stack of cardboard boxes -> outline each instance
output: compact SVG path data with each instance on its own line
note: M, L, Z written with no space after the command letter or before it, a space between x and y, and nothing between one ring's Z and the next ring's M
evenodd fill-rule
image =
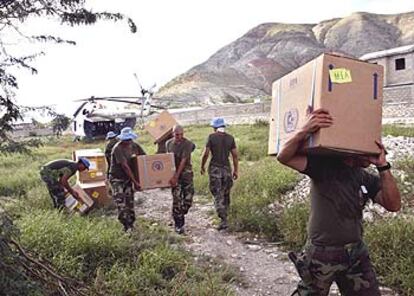
M379 154L379 148L374 142L381 139L381 130L383 87L383 66L372 64L358 60L330 54L322 54L322 55L290 73L273 83L269 141L269 155L275 155L280 151L281 147L291 135L305 123L308 112L321 108L327 109L334 120L334 124L328 128L322 129L308 137L302 148L304 153L325 154Z
M174 175L175 171L174 155L171 153L159 153L161 154L142 156L138 156L136 166L134 170L138 177L142 190L157 188L164 188L170 186L169 181ZM154 139L154 143L160 143L165 144L165 140L171 135L173 127L178 123L168 111L163 111L157 117L146 124L145 128Z
M106 173L107 167L104 153L99 149L87 149L83 150L78 150L74 151L72 157L75 162L81 157L87 158L90 162L90 169L77 173L77 183L74 188L79 194L82 201L76 201L73 197L69 195L66 200L67 204L65 205L71 210L77 209L82 213L87 212L93 205L102 206L108 205L111 201L107 194L106 179Z

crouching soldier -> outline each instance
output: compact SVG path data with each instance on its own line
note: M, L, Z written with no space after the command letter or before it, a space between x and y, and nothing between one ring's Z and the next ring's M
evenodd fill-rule
M191 160L191 154L196 146L193 143L184 137L184 131L182 127L176 124L173 129L174 138L170 139L166 144L166 148L167 152L174 153L175 164L176 166L176 171L170 182L172 189L173 202L172 213L175 224L175 231L180 234L184 233L185 216L192 205L194 193L193 174Z
M144 150L136 143L132 141L138 137L130 127L125 127L117 137L119 141L112 150L109 178L111 186L113 199L118 209L118 219L124 227L124 231L132 230L135 222L134 199L134 186L136 190L140 190L140 185L132 170L133 162L138 155L145 155Z
M60 159L62 160L55 160L48 163L43 166L40 171L41 178L46 184L53 203L54 208L61 209L65 206L65 195L68 191L74 198L78 200L79 196L77 192L69 185L68 180L78 171L82 172L83 171L89 169L90 163L86 158L80 158L78 162L73 162L75 161Z
M214 129L214 133L210 134L207 140L206 146L202 157L201 170L202 176L205 172L205 165L211 151L212 157L209 166L208 175L209 173L209 187L214 199L215 206L217 213L221 220L217 230L222 230L228 228L227 219L228 211L230 203L230 193L233 183L233 178L235 181L238 177L238 155L234 138L229 134L225 132L226 125L223 118L216 118L212 120L211 125ZM232 173L232 171L229 159L230 152L232 156L234 169Z

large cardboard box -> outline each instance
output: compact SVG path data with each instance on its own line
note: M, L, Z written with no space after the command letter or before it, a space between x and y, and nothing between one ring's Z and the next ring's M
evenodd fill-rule
M166 110L162 112L155 118L148 122L145 126L145 128L154 139L156 143L157 142L163 139L163 137L169 136L167 135L172 132L172 128L177 124L177 122L173 116L167 111Z
M106 173L107 167L105 155L100 149L84 149L82 150L77 150L73 152L73 158L76 162L80 157L84 157L89 160L91 164L89 169L82 172L77 172L77 181L80 183L86 183L102 181L106 181Z
M173 176L175 172L174 153L163 153L165 154L147 155L141 155L137 157L137 166L136 168L139 172L135 172L138 177L142 190L170 187L169 181Z
M94 204L94 202L89 196L80 186L80 184L76 184L73 188L79 195L80 199L80 201L76 200L71 194L67 193L66 196L65 201L65 205L68 209L70 212L75 211L77 211L83 214L87 213L92 207Z
M111 204L112 200L109 196L108 194L108 190L105 181L99 181L101 182L87 183L82 183L78 185L89 195L89 196L95 203L97 205L103 207L108 205Z
M272 100L270 120L270 128L268 152L271 156L277 154L284 143L294 132L304 124L309 111L324 108L328 110L334 120L333 125L309 136L303 147L305 153L339 153L376 154L380 152L374 141L381 139L381 129L383 90L383 67L358 60L329 54L322 55L274 82L272 88Z

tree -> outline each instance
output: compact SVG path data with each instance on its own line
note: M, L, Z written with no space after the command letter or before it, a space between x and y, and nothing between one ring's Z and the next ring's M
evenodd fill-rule
M21 31L21 25L30 21L37 17L46 17L54 19L62 24L67 24L71 26L88 25L92 25L101 20L119 21L126 20L132 33L136 33L136 26L131 19L119 13L101 12L94 12L86 8L86 0L0 0L0 109L0 152L22 152L27 151L27 146L36 145L34 142L17 142L12 140L8 135L13 129L12 123L21 117L21 111L15 102L15 90L19 87L17 77L12 73L12 69L19 68L27 69L36 75L37 71L31 64L36 57L43 54L43 52L39 52L28 55L23 55L13 54L11 49L15 44L7 40L7 36L18 36L20 41L28 41L32 44L39 42L50 42L57 43L76 44L71 40L65 40L57 36L47 34L34 36L30 36Z
M21 31L21 24L28 23L36 17L52 18L63 24L68 24L72 26L95 24L98 20L109 20L114 21L127 20L131 31L136 33L136 27L132 20L118 13L100 12L96 13L85 8L86 0L0 0L0 153L29 152L29 147L39 145L39 141L33 139L25 142L15 141L8 136L13 129L13 121L22 118L21 113L22 109L15 103L15 90L19 87L17 78L12 71L16 68L27 69L34 74L38 72L31 64L35 58L43 53L35 53L28 55L15 54L12 49L16 42L10 42L7 37L14 34L20 40L28 41L31 45L40 42L49 42L75 44L74 40L62 40L59 36L47 35L29 36ZM86 295L83 284L58 274L48 262L41 261L20 246L17 240L17 234L11 222L0 207L0 290L9 295L25 295L29 292L40 291L45 295Z
M62 132L68 128L71 121L71 119L63 114L57 114L55 118L52 121L52 123L53 133L58 137L62 135Z

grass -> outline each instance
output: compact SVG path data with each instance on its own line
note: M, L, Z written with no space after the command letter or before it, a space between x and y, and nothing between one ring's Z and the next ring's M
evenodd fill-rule
M397 218L389 219L366 225L365 230L365 238L370 252L370 256L378 274L381 282L386 285L396 288L403 295L414 295L414 240L413 236L414 230L414 217L407 218L399 217Z
M234 280L224 268L214 271L207 265L196 264L192 256L180 247L179 238L162 227L153 225L143 220L138 221L136 230L130 237L124 233L116 219L108 217L81 217L77 215L70 216L50 210L34 210L15 221L21 232L21 241L24 245L45 258L49 258L59 271L85 282L90 288L91 294L118 295L185 295L185 291L200 289L200 294L211 295L230 295L231 291L224 283Z
M245 166L240 179L236 181L232 194L230 212L230 222L233 230L242 231L250 231L262 234L273 240L280 238L280 232L277 219L278 215L268 206L274 203L278 203L282 194L293 188L296 183L298 175L293 171L284 167L277 163L275 159L270 158L266 158L262 160Z
M414 137L414 127L409 127L401 125L393 125L389 124L387 125L383 125L382 130L382 134L386 136L386 135L397 136Z
M104 141L89 143L74 143L68 138L45 140L45 146L33 150L32 155L0 155L0 169L2 173L0 180L0 202L13 217L19 227L23 244L49 260L61 271L89 283L91 296L101 292L105 295L233 295L228 283L239 280L237 273L231 268L208 258L196 258L182 249L180 240L162 227L153 225L147 221L140 219L138 229L131 237L124 235L118 222L105 211L96 211L85 217L73 215L60 214L52 210L50 198L38 174L39 167L48 161L59 158L70 158L73 149L104 148ZM231 229L238 231L248 231L262 235L272 240L282 240L287 248L297 250L303 245L306 238L306 225L309 213L309 203L300 203L284 208L280 197L295 185L298 179L298 174L278 164L276 160L266 156L268 133L268 124L260 121L251 125L230 126L227 130L235 137L240 156L240 178L234 185L230 210ZM402 295L414 295L414 256L412 248L413 219L393 218L366 225L365 235L375 267L382 282L400 291ZM204 202L211 197L208 188L208 177L200 175L200 160L207 136L213 131L207 126L191 126L185 128L185 136L197 145L192 157L196 192ZM406 208L414 205L413 187L414 173L414 158L407 157L394 163L394 167L404 171L399 183ZM414 137L414 128L386 125L383 130L384 135ZM140 137L138 141L148 154L155 153L156 147L147 132L139 131ZM29 283L26 287L33 287L31 295L42 295L35 283ZM19 294L26 295L30 288Z

